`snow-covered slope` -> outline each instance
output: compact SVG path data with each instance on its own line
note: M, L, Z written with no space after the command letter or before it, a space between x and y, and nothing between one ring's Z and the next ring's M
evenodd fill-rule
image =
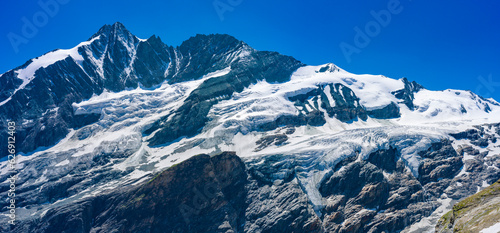
M252 85L240 93L236 93L230 100L224 101L214 106L213 115L221 117L217 120L226 125L233 123L249 127L273 120L282 115L297 115L305 110L320 110L326 114L322 99L314 100L311 96L304 107L295 105L289 98L297 95L304 94L316 89L320 86L325 86L322 91L329 103L336 103L333 99L329 84L342 84L340 88L347 87L359 98L359 104L368 110L381 109L392 103L396 103L401 111L401 117L396 118L385 121L379 121L375 119L357 120L358 125L373 126L378 126L382 124L409 125L427 125L442 122L470 122L471 125L489 122L495 122L499 120L498 114L500 106L495 100L487 100L469 91L454 90L434 91L423 89L415 93L413 102L416 108L411 110L399 99L393 93L404 88L405 84L402 79L398 80L376 75L357 75L349 73L331 64L320 66L308 66L298 69L292 76L290 81L285 83L269 83L262 81ZM333 119L326 125L332 128L353 128L351 123L343 124ZM335 67L334 71L318 72L325 67Z
M35 72L42 68L46 68L46 67L64 59L69 58L73 59L77 63L81 65L84 59L78 52L79 49L84 48L90 45L94 40L99 39L99 36L87 41L83 42L76 46L70 49L59 49L45 54L41 56L34 59L31 59L29 64L25 67L14 71L16 74L18 79L22 80L22 82L12 93L8 98L0 102L0 106L6 103L11 100L14 95L20 90L24 89L35 77Z

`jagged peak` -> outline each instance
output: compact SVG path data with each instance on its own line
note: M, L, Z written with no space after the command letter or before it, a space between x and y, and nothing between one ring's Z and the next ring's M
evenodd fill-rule
M143 40L148 42L151 43L160 43L165 45L166 46L167 46L161 39L160 37L154 34L153 35L148 38L149 39Z
M184 43L197 40L207 40L212 41L216 40L225 41L225 40L233 42L241 42L241 41L232 36L227 34L222 34L216 33L214 34L196 34L196 35L191 37L187 40L182 43Z
M407 88L412 92L418 92L420 90L425 89L425 87L415 81L410 81L405 77L401 78L400 80L403 82L405 86L405 88Z
M315 72L317 73L321 73L328 72L332 73L334 72L338 72L342 71L344 72L346 71L337 66L333 63L327 63L322 66Z
M205 49L210 46L214 51L222 50L227 49L227 50L232 49L236 49L243 46L249 46L244 42L239 40L232 36L225 34L197 34L182 43L179 47L182 50L194 50Z
M101 36L112 38L110 39L115 38L118 36L132 38L139 40L136 36L131 33L123 24L119 22L115 22L114 24L110 25L106 24L99 29L93 36L88 39L91 40L96 37Z

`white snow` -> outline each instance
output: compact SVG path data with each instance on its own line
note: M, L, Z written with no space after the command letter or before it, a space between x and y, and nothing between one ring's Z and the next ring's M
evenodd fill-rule
M334 72L317 72L322 66L307 66L298 69L291 77L291 81L279 84L261 81L247 88L243 92L233 94L233 98L222 102L213 107L213 114L221 117L220 124L237 125L242 128L249 129L263 122L274 120L281 115L297 115L299 110L292 102L288 101L288 97L306 93L323 85L339 83L348 87L360 98L360 102L368 111L384 107L392 102L397 103L401 110L401 118L386 120L367 121L367 126L379 126L388 124L405 125L435 125L443 128L444 123L453 124L453 128L464 129L476 124L500 121L500 107L481 99L475 94L465 91L448 90L444 91L436 91L422 90L416 93L414 102L417 107L416 111L411 111L394 96L392 92L404 88L404 83L400 80L391 79L383 76L365 75L355 75L340 69ZM338 128L339 123L344 127L350 127L349 124L341 123L327 119L330 128ZM325 86L324 92L331 103L335 104L329 86ZM485 110L487 105L492 111L488 114ZM310 112L312 104L304 106ZM461 113L462 105L467 112Z
M499 233L500 231L500 222L499 222L494 225L484 229L479 232L481 233Z
M420 113L420 121L432 120L436 121L439 120L443 121L464 120L486 120L494 115L486 112L487 106L497 111L498 111L499 107L491 103L485 101L475 94L468 91L454 90L449 89L442 91L438 91L422 90L416 93L414 103L415 105L419 106L416 112ZM467 113L461 113L463 108Z
M404 88L404 83L400 80L391 79L380 75L356 75L345 71L341 69L335 70L335 72L315 72L326 66L335 66L332 64L327 64L320 66L306 66L298 69L291 77L291 81L281 86L287 86L290 93L293 89L297 93L302 89L313 88L318 85L333 83L339 83L350 88L356 95L360 99L360 103L370 110L384 107L392 102L396 102L400 101L390 92L402 89Z
M65 160L64 160L54 166L57 166L55 167L67 165L71 162L67 159Z
M334 107L335 106L335 102L332 96L330 86L326 86L324 90L325 95L326 94L328 101L330 105L330 106Z

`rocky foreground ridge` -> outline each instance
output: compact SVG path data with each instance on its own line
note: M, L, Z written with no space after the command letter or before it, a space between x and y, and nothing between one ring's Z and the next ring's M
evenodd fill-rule
M453 206L453 209L443 216L439 221L436 227L436 232L442 233L463 232L477 233L485 229L490 229L490 232L500 231L500 180L472 196L466 198Z

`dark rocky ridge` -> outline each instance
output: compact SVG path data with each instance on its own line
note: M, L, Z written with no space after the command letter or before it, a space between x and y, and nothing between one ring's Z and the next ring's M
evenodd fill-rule
M414 110L415 106L413 103L414 97L414 93L418 92L419 90L424 89L424 87L414 81L410 82L407 78L402 78L402 80L404 84L404 89L399 90L392 93L396 98L401 99L404 104L411 110Z
M334 117L344 122L349 122L357 119L366 120L367 116L366 110L359 104L359 99L351 89L341 84L329 84L314 90L313 90L305 94L289 97L289 101L295 102L295 106L301 106L305 108L306 102L310 97L314 104L311 108L316 109L320 107L326 110L328 117ZM328 86L333 99L335 103L329 103L328 99L325 92L325 87ZM318 106L318 100L321 100L322 105ZM307 109L303 110L307 113Z

